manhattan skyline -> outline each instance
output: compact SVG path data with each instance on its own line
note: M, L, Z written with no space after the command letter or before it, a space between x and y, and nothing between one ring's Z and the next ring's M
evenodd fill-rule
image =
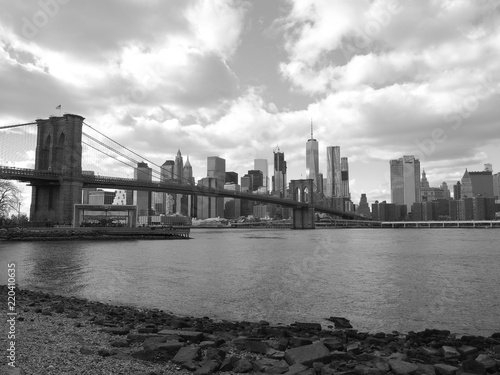
M390 199L389 160L415 154L427 172L431 186L439 186L444 180L450 186L460 180L465 170L482 172L484 163L492 163L494 172L500 171L499 92L499 5L491 0L437 3L352 1L348 3L332 1L208 1L166 2L148 6L136 1L109 1L97 5L74 1L11 2L0 0L3 11L0 15L0 126L59 114L55 107L62 104L62 111L80 114L105 134L161 165L167 159L174 159L177 149L190 158L196 181L206 176L206 157L217 155L227 160L227 170L243 174L253 168L254 159L267 159L272 169L273 151L278 145L287 160L287 180L306 178L304 145L309 136L311 118L319 148L319 172L326 176L328 146L339 146L349 161L350 193L355 204L364 192L370 202Z

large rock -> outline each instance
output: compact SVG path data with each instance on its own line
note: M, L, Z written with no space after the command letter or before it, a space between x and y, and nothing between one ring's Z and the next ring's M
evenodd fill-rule
M333 351L335 350L339 351L343 351L344 347L344 345L343 340L337 337L331 337L324 340L323 339L323 343L329 350Z
M293 365L299 363L308 366L315 362L321 362L326 363L330 361L331 359L330 353L327 347L322 343L318 342L313 344L290 349L285 352L285 360L289 365Z
M199 357L200 349L199 347L187 346L189 347L183 347L179 349L177 353L172 360L173 363L181 365L190 362L194 361Z
M355 372L359 375L382 375L385 373L384 372L377 368L370 367L362 364L357 364L354 369Z
M302 323L298 322L294 324L296 328L300 330L313 331L321 331L322 329L321 324L317 323Z
M228 357L224 359L219 370L222 372L232 371L234 367L239 360L239 358L232 356L233 357Z
M304 365L300 364L297 364L290 366L288 371L283 374L285 375L296 375L308 369L308 367Z
M253 370L252 364L248 360L244 359L239 359L235 364L232 371L236 373L244 373L249 372Z
M433 365L427 364L418 363L416 364L418 368L418 369L415 375L436 375L436 372Z
M208 360L203 363L201 367L194 372L195 375L206 375L211 374L215 372L219 369L220 365L221 364L216 361L212 360Z
M203 337L203 333L201 332L193 331L175 330L171 330L165 329L167 330L162 330L158 332L158 335L177 336L178 336L184 339L193 343L199 343L202 341Z
M267 350L267 346L264 342L260 341L252 340L248 340L245 344L245 349L250 352L264 354L266 354Z
M435 364L434 367L438 375L454 375L456 374L458 369L457 367L445 364Z
M441 353L444 358L447 359L456 359L460 357L460 353L453 347L449 346L443 346L441 349Z
M469 360L464 360L462 363L462 368L464 372L481 375L486 374L486 368L483 363L477 361L472 359L467 359Z
M418 369L418 368L415 364L395 359L391 359L390 361L389 359L389 365L391 369L395 374L400 375L406 375L415 373Z
M330 317L328 320L334 323L336 329L348 329L353 328L352 326L346 318L338 317Z

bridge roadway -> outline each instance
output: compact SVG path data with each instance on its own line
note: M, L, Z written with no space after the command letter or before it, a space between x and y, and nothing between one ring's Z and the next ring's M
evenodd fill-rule
M218 190L211 188L193 185L185 185L172 182L143 181L132 179L104 176L82 175L83 187L104 188L112 189L131 190L163 192L174 194L188 194L212 197L235 198L255 201L287 207L294 208L309 208L308 202L300 202L282 198L278 198L265 195L230 191L231 190ZM0 179L14 180L31 183L58 183L62 177L61 173L43 170L25 169L4 166L0 166ZM314 206L315 211L338 216L348 220L356 219L359 220L366 220L366 218L349 212L345 212L325 207L316 203Z

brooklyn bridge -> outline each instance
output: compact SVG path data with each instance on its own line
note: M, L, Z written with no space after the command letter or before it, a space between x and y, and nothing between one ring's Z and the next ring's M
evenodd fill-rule
M315 229L315 213L319 212L333 215L346 220L364 220L365 218L354 213L341 211L327 206L314 196L312 179L290 181L290 198L280 198L268 195L222 190L177 181L145 180L124 177L123 168L134 168L140 160L148 160L105 135L84 121L84 117L73 114L65 114L61 116L52 116L47 119L39 119L33 122L0 127L0 179L15 180L29 184L32 188L32 194L30 210L30 220L35 221L51 220L57 222L72 222L74 217L74 205L82 203L82 188L98 188L171 193L195 197L200 196L241 199L292 208L292 229ZM28 156L34 157L34 166L23 165ZM84 173L90 169L98 169L100 173ZM116 170L122 170L121 176L112 176ZM37 140L35 145L26 140L30 137Z

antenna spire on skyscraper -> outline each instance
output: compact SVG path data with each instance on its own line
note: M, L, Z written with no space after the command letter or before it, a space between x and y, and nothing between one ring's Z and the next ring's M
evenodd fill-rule
M313 126L312 117L311 120L311 139L313 139Z

